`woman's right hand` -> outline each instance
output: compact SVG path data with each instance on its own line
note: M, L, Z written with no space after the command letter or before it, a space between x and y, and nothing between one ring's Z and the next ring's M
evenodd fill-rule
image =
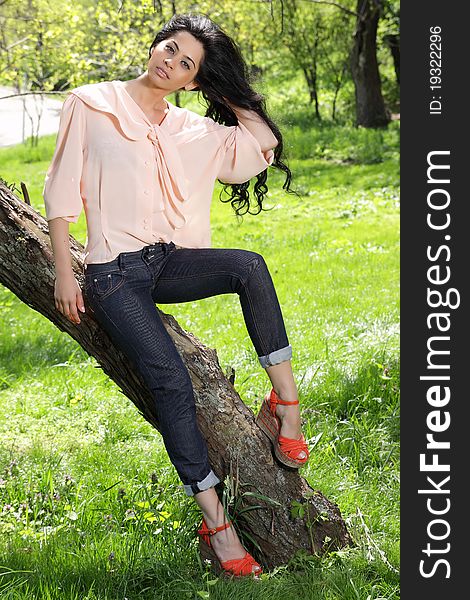
M82 292L73 272L68 273L70 274L64 275L56 276L54 293L54 297L56 309L60 311L68 320L75 324L80 324L79 311L83 313L85 312L84 302Z

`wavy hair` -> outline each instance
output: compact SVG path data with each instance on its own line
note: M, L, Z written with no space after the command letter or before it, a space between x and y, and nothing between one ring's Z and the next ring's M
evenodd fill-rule
M178 31L187 31L203 45L204 56L195 79L198 85L194 90L201 93L207 103L206 116L222 124L230 126L239 124L236 115L228 105L225 99L238 107L256 112L267 123L279 143L274 149L274 158L272 166L284 172L286 177L282 188L288 192L295 193L290 188L292 176L290 169L282 160L284 152L282 135L278 127L267 114L264 97L253 89L248 67L237 44L215 23L205 15L197 14L176 14L166 23L156 36L149 49L149 58L154 47ZM230 202L238 217L247 213L258 214L263 210L263 202L268 189L267 182L268 168L257 175L253 190L257 205L251 210L249 187L251 180L240 184L228 184L221 181L223 188L220 195L221 202ZM227 199L221 199L224 192L228 195Z

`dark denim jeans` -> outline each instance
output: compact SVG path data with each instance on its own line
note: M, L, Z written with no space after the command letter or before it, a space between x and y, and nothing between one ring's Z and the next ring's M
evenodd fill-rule
M88 264L85 274L85 297L94 317L139 372L155 399L155 412L167 452L189 496L214 486L220 481L209 464L207 447L196 422L195 400L189 374L170 336L164 326L155 304L186 302L226 293L238 293L247 329L262 366L267 367L290 359L292 355L275 289L263 256L253 252L237 249L202 248L197 249L179 248L171 242L147 246L138 251L121 253L113 262Z

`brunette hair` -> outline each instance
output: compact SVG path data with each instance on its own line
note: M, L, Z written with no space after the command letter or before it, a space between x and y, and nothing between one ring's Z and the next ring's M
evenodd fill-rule
M200 64L196 80L198 87L193 90L200 92L207 103L206 116L224 125L237 125L238 121L233 111L227 104L225 99L238 107L254 111L265 121L279 142L274 149L274 158L272 166L284 172L286 177L283 186L284 191L292 192L290 185L292 177L290 169L282 160L284 152L282 135L278 127L267 114L264 97L253 89L252 82L248 67L236 42L222 30L219 26L203 14L176 14L166 23L156 36L149 49L149 59L152 50L157 44L179 31L187 31L203 44L204 56ZM268 190L267 182L267 169L257 175L253 190L256 201L256 207L251 206L249 188L251 180L241 184L228 184L221 181L223 185L220 199L224 202L231 202L233 208L238 216L248 213L257 215L263 208L263 201ZM227 199L222 199L223 192L229 195Z

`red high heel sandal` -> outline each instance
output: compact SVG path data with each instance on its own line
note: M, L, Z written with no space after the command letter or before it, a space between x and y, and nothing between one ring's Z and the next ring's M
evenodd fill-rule
M210 536L231 526L231 521L215 528L208 528L203 518L201 527L198 531L199 537L199 547L202 558L209 560L212 564L217 574L221 573L226 576L241 577L253 575L256 579L262 572L262 568L247 551L244 557L237 559L233 559L224 561L220 561L214 551L210 541ZM253 566L260 567L255 571L253 571Z
M299 404L298 399L294 401L285 401L280 398L273 389L265 398L258 414L255 420L258 425L271 441L274 447L274 452L278 460L284 464L291 467L298 468L306 463L309 458L309 450L303 434L297 439L288 438L280 435L280 431L282 422L276 414L276 404L291 405ZM299 458L302 451L307 455L303 458Z

